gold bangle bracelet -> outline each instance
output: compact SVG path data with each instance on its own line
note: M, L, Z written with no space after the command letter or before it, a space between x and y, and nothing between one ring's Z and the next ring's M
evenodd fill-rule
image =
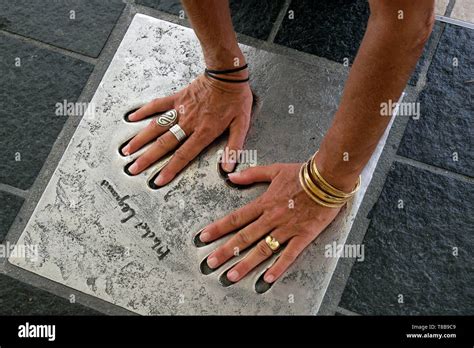
M322 206L330 208L338 208L342 207L345 203L341 204L332 204L324 202L313 194L306 185L305 182L303 173L305 164L307 163L304 163L301 167L300 169L299 176L300 183L303 189L306 193L313 201Z
M335 196L339 198L345 198L347 199L351 197L359 190L361 183L361 176L359 176L358 180L355 187L351 192L347 193L336 188L327 182L321 175L318 170L314 159L318 151L317 151L310 160L311 164L310 169L312 174L317 180L320 184L322 189L326 191L330 194Z
M320 189L315 182L314 178L311 175L309 169L310 165L311 165L309 160L305 165L303 172L304 179L307 186L313 194L322 200L328 203L333 204L342 204L344 203L349 199L345 198L341 198L333 196Z

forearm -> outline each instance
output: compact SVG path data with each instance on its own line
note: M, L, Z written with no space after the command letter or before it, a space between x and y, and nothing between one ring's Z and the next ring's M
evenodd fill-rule
M228 0L181 0L193 28L202 46L206 66L211 69L227 69L245 64L245 59L239 47L233 27L230 14Z
M329 182L340 189L349 191L353 188L358 176L370 158L391 117L381 115L381 104L390 101L397 102L418 59L431 29L431 19L434 6L433 0L423 0L410 3L410 0L396 0L391 3L374 0L371 4L371 14L366 33L349 75L342 98L331 127L322 142L316 160L320 172ZM399 9L403 10L407 19L399 20Z

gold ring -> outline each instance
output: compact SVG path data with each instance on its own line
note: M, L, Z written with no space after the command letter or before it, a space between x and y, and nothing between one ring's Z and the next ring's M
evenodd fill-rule
M278 251L280 248L280 244L275 238L270 235L268 235L265 239L265 241L268 246L274 253Z

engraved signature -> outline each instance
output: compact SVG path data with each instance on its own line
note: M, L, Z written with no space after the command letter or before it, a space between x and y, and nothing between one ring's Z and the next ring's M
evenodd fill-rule
M113 196L118 204L121 208L121 211L128 215L123 218L119 221L123 224L129 221L133 217L135 217L140 221L134 225L135 229L140 230L144 232L141 237L152 241L151 249L157 253L160 261L170 253L170 249L162 244L162 240L153 232L146 222L142 221L136 217L136 211L126 201L131 197L129 195L121 196L116 190L108 181L104 179L99 186L105 187L109 193Z

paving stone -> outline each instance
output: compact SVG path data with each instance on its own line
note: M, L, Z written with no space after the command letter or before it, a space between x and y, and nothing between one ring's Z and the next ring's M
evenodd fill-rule
M447 25L444 31L427 75L427 83L419 98L421 117L417 120L410 119L398 151L400 155L469 176L474 176L474 152L472 148L472 135L474 127L474 109L472 99L474 85L471 80L474 75L474 66L472 58L474 54L474 47L472 43L474 39L474 31L453 25Z
M23 198L1 191L0 192L0 203L1 201L0 210L0 243L2 243L9 229L21 207L23 203Z
M119 147L149 122L126 123L122 115L157 96L164 96L182 88L204 70L199 44L192 30L175 24L138 14L134 18L99 87L92 100L91 107L83 118L24 231L19 241L40 245L38 260L10 259L13 264L57 282L141 314L313 314L317 312L337 262L337 257L324 257L325 244L345 242L383 147L387 131L362 175L361 190L327 230L310 246L285 275L263 294L256 293L256 283L275 256L255 269L239 283L224 287L218 282L233 263L246 255L246 250L211 274L203 275L199 266L209 253L231 236L197 248L192 242L195 235L202 227L257 197L266 187L261 185L241 191L226 185L217 170L218 152L225 146L225 138L216 141L167 186L154 191L146 185L158 169L156 164L141 174L131 177L124 173L124 167L138 155L123 157L118 152ZM316 148L330 124L342 91L347 70L339 64L321 58L312 66L282 56L246 46L241 47L255 69L251 82L262 103L254 115L246 146L257 153L256 164L306 160ZM295 303L288 303L289 294L294 295ZM295 114L289 112L291 104ZM96 117L88 117L91 111Z
M0 273L0 315L91 315L101 315L101 313L76 303L71 303L67 299L61 298L48 292L17 280Z
M474 255L472 251L474 247L474 190L472 185L407 165L395 163L390 172L378 202L371 213L371 222L364 240L365 258L364 262L355 262L341 301L340 306L355 312L367 315L471 315L474 310L474 271ZM398 303L399 295L403 296L403 304Z
M12 0L0 0L0 29L5 30L35 39L53 45L96 58L100 53L125 5L122 0L15 0L12 7Z
M0 130L0 144L2 148L0 155L0 182L24 189L28 189L34 181L53 145L68 116L56 116L56 103L75 102L80 94L93 68L90 64L53 52L45 50L11 37L0 35L0 50L2 57L0 64L0 83L3 87L0 93L0 119L2 126Z
M366 0L343 0L321 1L298 0L291 2L288 11L294 11L286 15L282 25L275 39L276 43L342 63L346 57L351 65L353 61L363 37L369 16L369 7ZM290 18L293 13L294 19Z
M324 1L298 0L292 1L288 11L294 11L294 18L290 19L290 12L286 15L282 25L275 39L276 43L342 63L348 59L348 63L352 64L364 35L370 12L367 0L340 0ZM412 85L416 84L422 66L425 60L424 53L408 83Z
M284 0L230 0L230 5L234 27L235 31L253 37L263 40L267 39L272 29L274 23L284 3ZM185 16L185 13L179 0L136 0L137 3L180 16Z
M455 4L451 13L450 17L473 23L474 23L474 2L471 0L456 0Z

